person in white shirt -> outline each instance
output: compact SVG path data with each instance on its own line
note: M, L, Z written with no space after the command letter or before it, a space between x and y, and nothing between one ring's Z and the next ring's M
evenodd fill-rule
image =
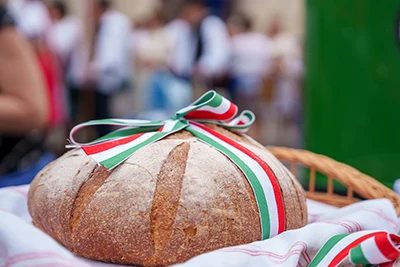
M135 47L135 60L137 67L139 80L137 82L137 89L141 94L140 101L143 106L142 110L148 110L163 109L165 106L165 97L160 87L155 88L154 84L167 72L166 67L167 61L171 51L172 43L169 35L164 27L164 19L160 11L155 11L143 24L143 29L141 29L139 33L136 33L136 38L134 43Z
M84 42L83 37L83 26L79 19L69 14L67 5L62 1L54 1L49 4L48 8L52 23L50 29L47 34L47 41L50 47L55 53L61 64L67 72L65 76L69 77L74 73L79 71L70 69L78 66L77 65L82 52ZM82 72L82 69L78 70ZM72 76L71 79L75 79Z
M300 147L302 142L301 137L301 120L302 102L301 97L303 68L302 47L298 39L292 34L282 30L281 23L277 17L271 25L269 31L269 35L271 39L274 61L274 73L273 77L274 83L274 93L275 97L274 102L276 109L277 126L269 128L278 130L270 135L272 144L285 145L295 147Z
M55 53L64 73L62 72L64 84L68 89L70 114L72 121L75 121L78 111L78 90L82 85L83 81L84 63L84 49L83 26L78 18L69 15L68 8L65 2L60 1L49 2L48 7L49 12L52 22L52 24L47 34L47 42L51 50Z
M254 112L257 118L256 122L252 128L250 134L259 141L264 141L264 134L262 131L261 124L265 119L261 110L262 90L266 76L271 72L271 44L269 39L263 34L253 31L252 26L252 21L246 16L242 14L236 14L228 19L228 26L231 36L231 56L230 67L231 83L228 88L232 98L233 102L237 104L240 110L250 110Z
M112 2L108 0L95 0L93 6L93 13L95 25L95 34L92 48L89 60L87 75L87 84L95 90L96 98L96 109L95 115L96 119L102 119L110 117L110 102L113 95L122 89L128 83L131 72L130 57L130 38L131 26L129 18L123 14L111 9ZM98 129L98 135L103 135L109 132L110 128L102 127Z
M301 101L301 84L300 82L303 72L302 49L300 43L294 35L290 33L282 31L280 22L276 19L271 26L269 33L271 40L273 55L277 71L276 84L277 103L281 113L288 118L294 118L298 113L299 106Z
M240 109L251 109L258 98L260 97L261 89L263 85L264 78L270 73L271 69L272 52L271 43L268 37L261 33L256 32L252 30L252 23L248 17L244 15L237 14L229 18L228 25L230 32L232 36L231 41L231 56L230 71L233 82L230 89L234 102L240 104Z
M167 29L170 33L174 41L174 48L169 61L170 69L178 76L190 80L194 76L201 77L207 80L211 81L225 74L227 70L229 61L229 38L226 26L218 16L210 15L210 11L202 0L187 0L184 4L179 18L174 20L167 25Z

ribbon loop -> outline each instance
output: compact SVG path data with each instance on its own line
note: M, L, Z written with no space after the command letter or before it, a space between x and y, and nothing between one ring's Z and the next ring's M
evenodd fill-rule
M196 120L199 122L206 123L212 123L223 127L236 132L241 133L246 133L254 122L255 121L255 117L254 113L248 110L245 110L237 117L232 120L227 122L221 121L200 120Z
M145 132L157 130L165 124L165 122L161 121L136 120L120 119L104 119L100 120L94 120L86 122L79 124L72 128L70 132L69 139L72 144L79 147L84 146L91 145L107 141L140 133ZM124 127L110 133L91 142L87 143L80 143L74 140L74 136L78 131L84 128L92 126L97 126L101 125L106 125Z
M238 111L238 107L234 104L214 91L209 91L202 96L197 100L189 106L182 109L177 112L174 117L179 118L183 118L194 120L202 120L223 121L227 121L233 119Z
M238 109L236 105L214 91L209 91L202 96L190 105L178 111L171 118L172 121L189 119L201 122L206 122L216 124L226 128L240 132L246 132L254 121L255 117L251 111L244 111L240 116L235 119ZM72 129L70 133L69 139L72 144L73 145L68 147L80 147L92 145L114 140L145 132L149 132L156 131L166 123L165 121L157 121L126 119L103 119L101 120L94 120L79 124ZM97 126L100 125L107 125L121 127L123 127L112 132L89 143L83 143L77 142L74 138L74 136L80 129L91 126Z
M98 151L100 147L107 148L120 146L125 147L126 143L135 142L137 136L143 135L148 136L153 135L162 137L158 138L150 138L153 142L163 138L166 134L171 134L179 130L185 129L189 124L187 120L201 122L212 123L240 133L246 132L255 120L254 114L250 111L243 111L239 116L235 118L238 110L237 106L225 98L214 91L209 91L187 107L177 111L171 119L166 121L157 121L126 119L112 119L94 120L83 123L77 125L71 130L69 138L72 145L67 146L68 148L75 147L81 147L85 152L92 151L90 152ZM85 143L79 143L74 139L74 135L82 128L100 125L106 125L122 127L114 131L91 142ZM117 160L111 165L107 164L107 168L112 169L123 161ZM98 163L102 164L102 159ZM132 152L137 150L128 150Z

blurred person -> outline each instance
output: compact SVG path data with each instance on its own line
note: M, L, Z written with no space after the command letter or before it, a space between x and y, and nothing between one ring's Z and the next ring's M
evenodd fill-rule
M48 123L48 101L46 89L31 46L28 45L17 32L14 22L4 5L0 4L0 187L25 184L29 183L39 171L54 158L46 153L43 147L43 133Z
M8 8L15 21L16 27L33 48L43 77L44 77L47 90L47 94L50 105L49 121L51 126L55 127L64 123L66 116L65 93L62 85L61 72L61 66L59 65L55 55L47 43L46 37L51 25L50 15L45 5L40 0L10 0L8 4Z
M65 152L64 146L65 140L65 125L67 117L67 110L65 90L62 77L62 68L57 59L55 54L49 46L46 38L51 26L51 21L49 13L45 5L40 0L10 0L8 6L12 14L16 19L16 25L19 31L29 43L33 49L35 53L39 68L44 79L46 87L46 91L49 105L49 126L46 132L46 146L58 154Z
M302 48L300 43L293 34L283 31L280 20L276 18L271 25L268 34L271 39L272 48L274 60L274 66L273 77L275 101L279 118L279 132L276 133L276 139L275 143L279 142L281 145L300 146L301 140L301 84L303 69Z
M204 4L209 8L210 14L215 15L219 17L224 21L230 16L232 11L237 5L238 0L204 0ZM181 9L176 7L182 7L186 0L162 0L162 10L165 17L168 22L179 16Z
M262 140L263 135L259 126L262 121L260 107L261 109L261 96L264 79L271 72L272 58L272 52L271 43L268 37L261 33L258 33L253 30L252 22L249 17L243 14L236 14L228 19L228 26L231 36L231 54L232 52L230 67L231 82L229 89L233 102L237 104L241 110L252 110L258 118L252 130L253 137L258 140Z
M135 29L134 52L138 72L138 77L140 77L140 83L138 86L139 91L141 91L141 102L146 105L145 109L160 109L165 106L163 103L165 99L159 90L154 89L154 84L165 68L168 57L171 52L172 44L170 37L164 27L165 22L161 13L157 11L148 18L143 21L138 29Z
M163 27L165 23L162 14L157 11L145 22L141 31L138 35L135 43L136 49L136 58L139 65L143 68L148 68L152 69L162 67L164 67L171 50L172 44L170 37L164 27Z
M46 7L41 1L37 0L9 0L8 7L12 15L15 20L17 28L25 37L31 41L43 36L48 29L50 25L50 18Z
M35 39L31 41L35 50L38 63L41 71L44 78L47 91L48 100L50 104L49 120L51 128L55 128L63 125L66 121L66 115L67 113L65 91L62 78L61 67L54 53L47 45L44 40Z
M230 32L232 36L231 41L231 52L232 54L230 66L230 71L232 78L232 82L231 91L234 101L238 103L241 108L246 109L250 109L259 98L264 78L271 70L272 50L270 41L265 35L256 32L252 30L252 22L246 15L238 14L229 18L228 25Z
M171 74L167 67L167 61L172 49L172 42L171 37L168 32L164 27L165 23L163 15L157 10L148 20L142 33L136 40L136 58L138 69L142 71L138 76L142 77L143 83L140 89L144 92L148 110L155 111L165 111L166 114L171 113L189 104L191 99L191 89L189 84L178 79Z
M55 54L63 70L62 77L66 92L69 96L69 108L71 121L75 123L78 111L78 89L82 86L83 78L82 76L84 63L84 53L83 26L78 18L69 15L68 7L64 1L53 1L48 4L48 8L52 23L47 35L47 40L49 47Z
M233 7L235 6L236 2L236 0L204 0L204 2L208 7L210 10L211 14L215 15L219 17L224 20L225 20L229 17Z
M228 68L229 57L230 53L228 32L225 23L218 17L211 14L204 1L200 0L187 0L183 5L180 17L168 23L167 28L173 38L174 48L170 58L169 64L171 69L177 76L187 80L195 79L199 79L205 82L207 87L214 86L225 76Z
M86 74L86 85L94 89L95 95L95 119L103 119L111 116L111 102L113 95L126 87L130 77L131 71L129 48L130 34L130 22L127 16L112 9L112 1L108 0L93 0L92 10L95 31L89 58L89 62ZM110 128L104 126L97 129L98 136L104 135L110 131Z

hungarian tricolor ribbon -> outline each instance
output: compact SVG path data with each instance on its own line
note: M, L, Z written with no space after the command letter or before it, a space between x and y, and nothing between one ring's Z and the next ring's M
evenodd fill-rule
M122 119L109 119L90 121L75 126L70 133L70 141L73 147L80 147L90 157L103 166L110 170L116 167L130 157L138 150L143 147L184 129L192 134L201 141L211 146L228 157L231 161L239 167L251 185L257 202L260 217L262 240L275 236L284 231L285 225L285 212L283 204L283 199L276 176L267 164L251 151L239 143L208 127L203 123L212 123L236 132L242 133L246 132L255 120L254 114L250 111L243 111L237 118L238 107L214 91L209 91L192 104L176 112L169 120L163 121L130 120ZM79 143L74 140L75 133L82 128L97 125L112 125L122 127L90 143Z
M382 231L362 231L353 233L334 236L327 241L318 252L308 267L336 267L346 259L347 259L354 265L364 265L368 266L395 261L400 255L400 236Z

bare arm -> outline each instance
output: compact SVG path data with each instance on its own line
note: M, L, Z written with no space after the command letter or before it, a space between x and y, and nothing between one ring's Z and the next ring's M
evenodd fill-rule
M13 134L23 133L35 129L43 128L46 124L48 116L48 102L44 82L32 50L26 41L21 38L13 27L9 27L0 31L0 133Z

